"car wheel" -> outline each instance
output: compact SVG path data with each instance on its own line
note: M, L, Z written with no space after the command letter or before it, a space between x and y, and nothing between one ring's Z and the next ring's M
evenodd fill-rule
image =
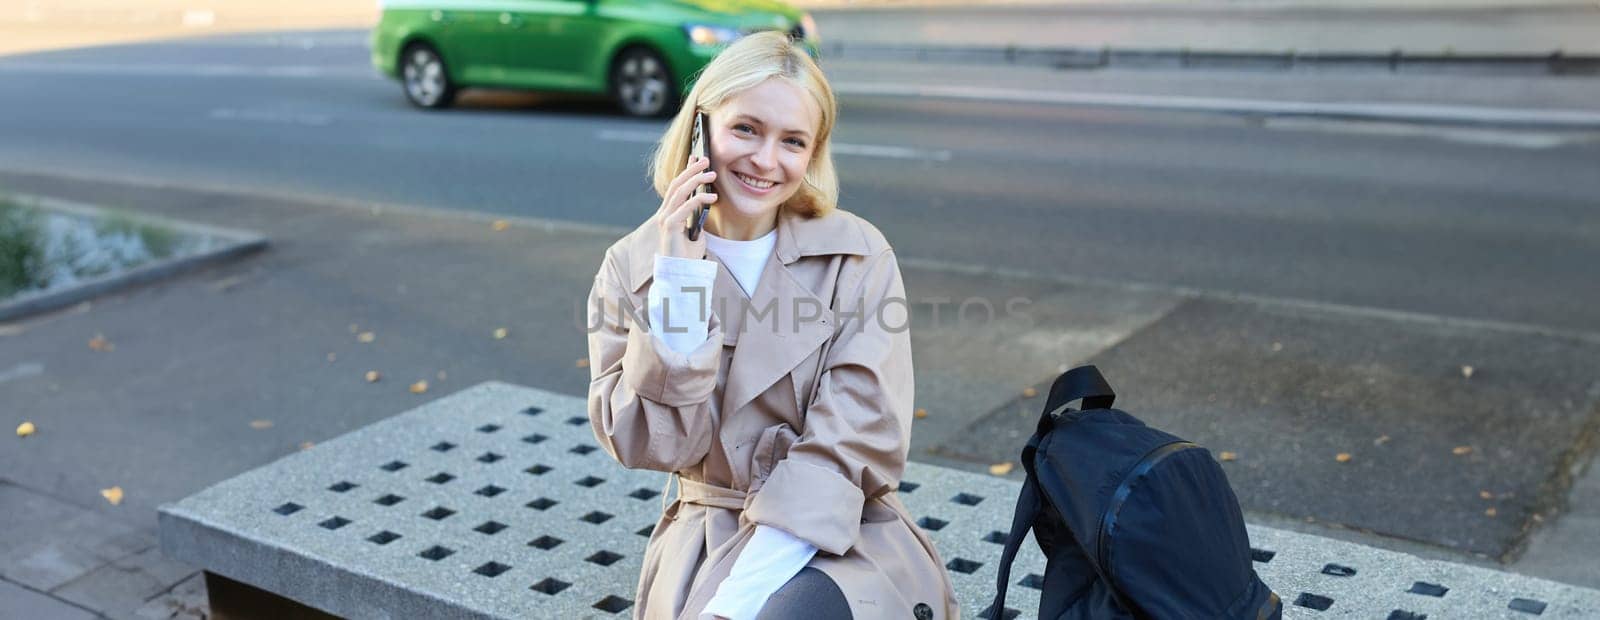
M677 102L677 96L668 67L660 55L648 48L634 47L623 51L613 65L611 79L612 94L619 105L628 115L644 117L664 116L672 112Z
M419 107L429 109L445 108L451 104L455 95L455 87L451 82L443 60L434 48L426 44L418 43L407 47L401 57L403 89L409 101Z

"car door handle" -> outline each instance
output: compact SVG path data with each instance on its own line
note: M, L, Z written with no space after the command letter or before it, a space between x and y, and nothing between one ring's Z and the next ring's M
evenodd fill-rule
M499 22L504 25L514 28L521 28L525 23L525 19L519 15L515 15L508 12L502 12L499 17Z

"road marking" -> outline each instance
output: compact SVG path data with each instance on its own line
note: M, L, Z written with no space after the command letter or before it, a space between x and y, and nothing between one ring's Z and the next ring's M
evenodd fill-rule
M325 126L331 124L332 116L316 114L307 114L257 109L214 109L209 112L208 117L217 120L229 120L310 126Z
M1400 123L1395 122L1286 117L1265 119L1263 126L1268 129L1291 131L1309 131L1340 134L1353 134L1395 137L1421 137L1470 144L1528 149L1546 149L1600 140L1600 132L1545 132Z
M901 96L1121 108L1355 118L1368 118L1390 120L1489 124L1600 127L1600 112L1562 109L1538 110L1497 108L1480 106L1358 102L1331 103L1179 96L1167 96L1045 91L1018 89L958 86L932 86L913 84L844 82L834 84L835 92L847 95Z
M907 160L947 162L951 160L951 150L927 150L895 146L856 144L833 142L832 147L834 153L845 155ZM595 133L598 140L606 141L644 143L656 143L662 135L658 132L632 130L601 130Z
M45 367L41 364L30 362L16 365L10 369L4 371L0 371L0 383L5 383L15 380L27 378L43 374Z

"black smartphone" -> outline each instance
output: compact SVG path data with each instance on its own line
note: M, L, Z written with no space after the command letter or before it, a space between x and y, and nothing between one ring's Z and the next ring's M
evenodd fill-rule
M703 158L710 162L709 132L709 123L706 114L697 112L695 116L690 148L690 156ZM698 239L711 205L700 205L689 219L686 226L686 235L691 242ZM712 184L701 184L692 195L714 192ZM707 170L713 169L708 165Z

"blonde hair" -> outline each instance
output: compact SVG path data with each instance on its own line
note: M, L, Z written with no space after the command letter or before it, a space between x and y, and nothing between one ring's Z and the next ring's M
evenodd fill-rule
M657 145L648 165L657 194L664 197L671 181L686 168L695 113L698 109L709 113L733 97L770 79L785 79L811 95L821 112L812 153L802 185L784 206L806 217L815 218L827 214L837 207L838 183L831 155L830 137L837 114L837 103L832 90L820 68L806 51L793 43L786 33L769 31L745 36L732 44L715 57L702 71Z

